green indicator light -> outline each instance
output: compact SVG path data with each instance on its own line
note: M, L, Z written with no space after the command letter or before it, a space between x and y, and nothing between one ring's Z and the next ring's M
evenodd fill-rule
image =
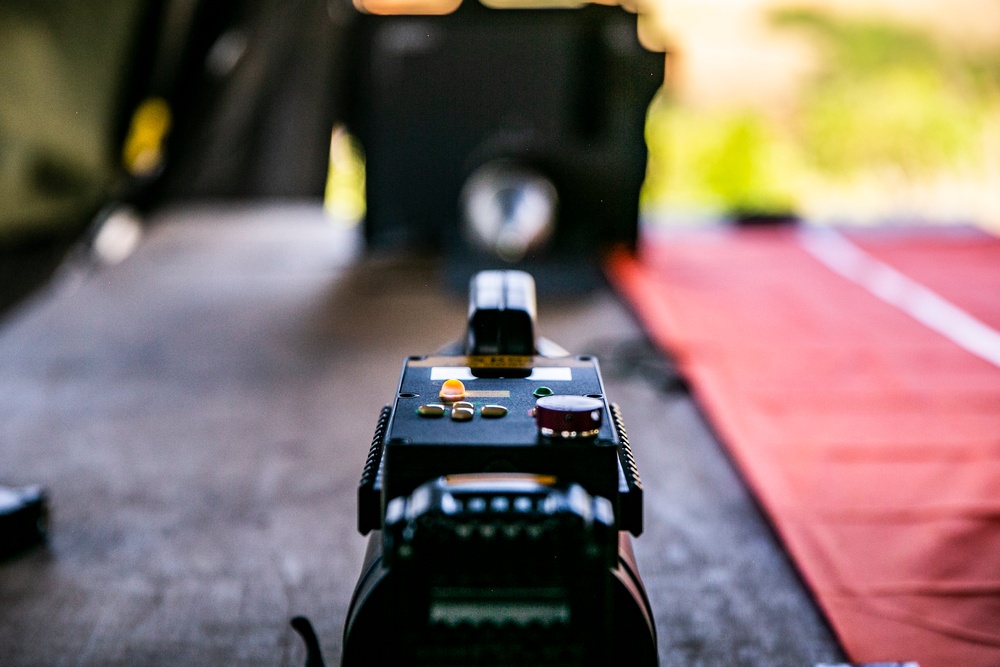
M554 394L553 390L549 388L544 386L540 386L534 390L533 394L535 397L539 397L550 396Z

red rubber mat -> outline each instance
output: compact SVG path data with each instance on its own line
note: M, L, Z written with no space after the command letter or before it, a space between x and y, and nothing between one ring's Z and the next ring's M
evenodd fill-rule
M852 233L774 229L694 231L646 238L638 258L623 253L611 257L607 271L655 341L676 358L717 431L761 503L853 662L918 660L922 667L1000 666L1000 332L1000 239L972 230Z

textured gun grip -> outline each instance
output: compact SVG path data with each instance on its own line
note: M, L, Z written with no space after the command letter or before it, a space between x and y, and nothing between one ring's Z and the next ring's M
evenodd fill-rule
M358 487L358 531L365 536L370 530L381 528L381 503L382 475L381 466L384 448L385 435L392 412L391 406L385 406L382 410L379 418Z
M619 494L619 501L621 529L627 530L637 537L641 534L643 527L643 488L628 438L620 408L613 402L610 406L611 418L619 440L619 457L626 484L626 491Z

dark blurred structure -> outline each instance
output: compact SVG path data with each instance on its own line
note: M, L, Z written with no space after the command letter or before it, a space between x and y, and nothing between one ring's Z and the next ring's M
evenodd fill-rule
M342 73L346 72L347 32L357 12L341 0L292 0L276 3L253 0L157 0L36 3L17 0L0 5L0 55L6 64L0 76L0 313L45 283L66 255L104 216L99 212L111 202L128 202L146 211L163 202L197 198L321 198L326 177L330 129L340 111ZM144 148L157 153L137 169L122 155L145 104L161 110L156 136L146 138Z
M350 32L357 15L349 3L338 0L293 0L277 3L260 0L226 0L219 2L163 0L158 68L150 85L150 93L168 99L175 121L168 141L166 169L148 196L149 201L201 198L322 198L328 165L330 130L342 114Z
M146 66L152 43L146 36L154 32L152 2L101 0L84 3L62 0L43 3L14 0L0 4L0 134L0 314L45 282L108 199L129 116L136 100L136 83L147 78Z
M664 55L646 51L639 43L635 16L617 7L590 6L579 9L491 9L471 0L446 16L363 17L356 32L356 80L346 89L351 98L349 124L365 148L367 176L366 238L373 247L416 244L445 251L455 284L463 286L474 271L494 265L520 265L536 272L541 289L586 278L585 267L599 250L618 243L635 243L639 193L646 171L645 118L651 100L664 81ZM491 223L496 227L544 225L544 221L518 223L518 216L552 217L549 230L522 230L540 235L537 241L513 239L490 243L490 229L473 232L476 215L511 219ZM467 200L476 194L462 191L476 175L500 211L477 213Z
M634 244L640 191L646 170L645 121L648 105L663 81L664 55L648 52L638 42L635 16L617 7L590 6L579 9L491 9L471 0L446 16L365 16L344 3L303 0L278 4L247 0L197 9L172 81L164 87L179 120L170 141L170 162L155 197L321 196L326 175L329 132L334 123L344 123L360 140L366 156L367 196L366 239L375 248L408 246L444 252L460 289L473 271L495 265L517 265L540 273L540 284L579 283L596 251L617 243ZM462 191L470 176L483 167L496 167L513 182L486 184L498 205L548 220L535 220L537 241L513 239L514 247L498 253L488 240L477 243L464 228ZM545 190L534 209L524 206L526 179ZM501 226L519 217L516 211L497 211Z
M45 278L105 202L124 201L144 209L182 199L321 198L326 184L331 128L344 123L361 140L367 159L367 239L372 247L418 246L444 252L463 290L468 273L494 264L517 265L539 272L540 285L577 281L599 248L635 240L639 192L646 168L645 119L650 100L663 82L664 55L647 52L638 43L635 16L617 7L493 10L470 0L447 16L378 16L361 14L344 0L221 0L144 0L124 9L108 2L75 7L65 19L58 10L20 2L7 6L9 44L26 43L10 55L34 80L36 96L16 95L17 86L8 86L3 109L22 109L21 117L0 123L0 139L23 137L28 118L38 120L37 166L24 169L41 179L37 198L55 205L42 223L27 219L36 213L16 197L8 197L3 217L21 221L28 234L0 234L1 275L13 272L27 284L11 301ZM463 230L462 188L474 173L489 217L477 237ZM155 135L139 147L155 153L129 165L128 146L141 115L154 112L138 130ZM52 100L89 100L98 97L87 126ZM45 64L25 60L39 48L66 71L57 80L47 78ZM70 151L53 150L46 137L73 134L86 138ZM4 181L16 195L24 191L18 176ZM69 186L74 186L72 207L63 206ZM94 44L109 44L98 58Z

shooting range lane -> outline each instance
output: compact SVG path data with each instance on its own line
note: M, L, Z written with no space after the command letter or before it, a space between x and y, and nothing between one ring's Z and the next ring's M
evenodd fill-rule
M918 660L923 667L1000 665L1000 531L997 524L1000 483L1000 368L991 361L1000 309L1000 239L974 230L876 230L848 233L746 228L648 237L637 260L621 254L611 262L610 273L656 340L673 355L793 557L853 661Z
M0 458L4 480L42 482L51 492L54 519L51 546L0 564L0 663L7 665L302 665L305 651L287 623L293 614L306 614L315 624L328 665L339 664L344 619L367 542L356 531L356 488L380 408L391 399L406 355L432 352L465 330L466 294L446 294L431 261L402 257L358 257L358 233L330 226L317 207L286 206L177 208L157 214L136 253L113 268L73 264L44 292L6 319L0 329ZM646 491L646 530L634 547L656 618L663 666L732 664L799 667L840 658L836 645L767 526L686 394L662 391L670 377L625 310L607 291L571 302L539 301L539 332L575 352L599 354L609 396L621 405Z

